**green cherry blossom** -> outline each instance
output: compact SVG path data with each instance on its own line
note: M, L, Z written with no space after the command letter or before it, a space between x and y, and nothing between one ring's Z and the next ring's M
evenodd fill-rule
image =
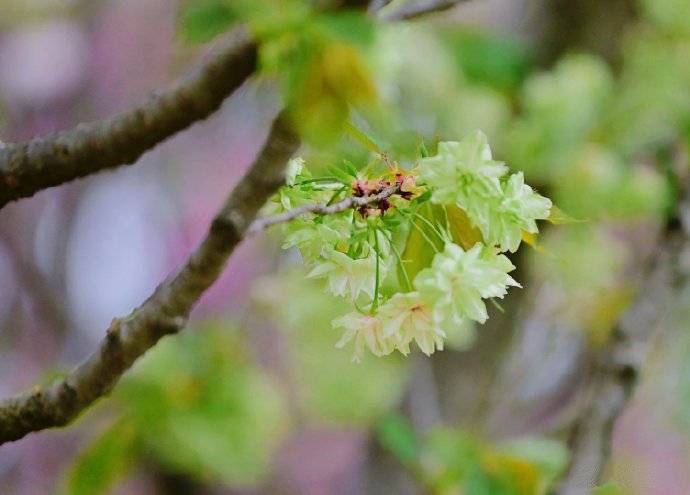
M468 319L484 323L488 316L483 298L502 297L507 293L508 286L520 286L508 273L515 268L507 257L495 253L495 249L478 243L466 253L457 244L447 243L443 252L434 257L431 267L420 271L415 278L414 285L420 293L421 297L433 310L434 321L444 329L452 328Z
M420 170L423 177L432 190L431 201L437 204L457 204L464 208L474 208L480 205L483 199L501 195L501 189L499 179L507 172L507 168L502 162L494 161L485 135L480 131L475 131L459 142L440 142L438 146L438 153L434 156L425 158L420 161Z
M498 245L504 251L516 252L520 244L523 230L533 234L538 232L536 219L546 219L549 215L552 204L550 200L534 192L532 188L524 183L523 172L518 172L510 177L503 190L503 194L499 200L490 204L488 222L477 224L487 243Z
M350 234L350 222L345 216L327 216L315 219L299 218L287 224L285 228L285 238L282 246L284 250L295 245L300 251L305 263L310 264L320 261L325 249L332 248L341 244L345 244Z
M444 339L447 335L434 320L432 313L432 308L425 304L417 291L408 293L397 293L381 306L378 313L383 322L384 338L393 338L398 341L396 348L405 356L410 352L409 344L414 340L422 352L429 356L437 350L443 350Z
M399 336L396 334L385 336L382 318L377 314L363 314L356 312L351 312L332 321L333 328L342 328L345 330L341 338L336 345L337 348L342 348L351 341L354 341L354 352L352 360L355 362L360 362L366 347L375 355L380 356L387 355L394 351L399 340Z
M404 172L395 164L391 170L376 171L377 161L352 184L353 168L340 179L337 170L332 177L313 178L301 158L290 160L286 174L286 183L269 207L269 211L281 213L303 205L319 203L332 205L339 201L349 201L350 205L318 216L298 215L283 226L284 248L297 247L311 269L307 278L325 279L327 292L348 299L357 310L334 320L333 327L345 329L337 347L354 342L354 361L360 361L366 349L379 357L397 350L407 356L413 341L426 356L443 349L447 341L463 347L470 345L475 335L469 321L484 323L488 317L485 299L504 296L510 286L520 286L509 274L515 267L501 251L517 251L523 232L537 233L537 220L548 218L552 202L526 186L522 172L507 177L507 166L494 160L485 135L478 130L458 142L440 142L436 156L423 158L413 172ZM416 211L427 201L440 205L456 205L468 215L460 222L449 213L455 209L435 207L443 213L423 218L430 230L446 243L442 252L435 254L430 266L419 271L410 284L404 264L422 254L410 235L401 253L396 249L394 230L411 215L422 218ZM393 183L400 188L389 197L363 206L348 198L359 198ZM404 276L406 292L396 291L390 280L381 288L390 267L396 262ZM470 229L466 219L483 234L472 230L471 239L480 241L467 251L449 240L457 237L466 244L468 240L461 231ZM369 314L362 314L362 307L369 307ZM432 242L426 248L436 250L437 246ZM365 214L372 210L380 215Z
M334 295L347 297L352 301L356 301L362 292L373 299L376 283L376 251L370 246L366 246L367 256L355 260L345 253L329 247L324 248L323 258L312 270L307 276L311 278L328 278L328 290ZM383 279L387 271L387 262L379 262L379 277Z
M295 185L297 177L301 175L304 179L311 179L311 175L306 168L304 159L300 157L292 158L288 162L286 170L286 182L287 186L292 187Z

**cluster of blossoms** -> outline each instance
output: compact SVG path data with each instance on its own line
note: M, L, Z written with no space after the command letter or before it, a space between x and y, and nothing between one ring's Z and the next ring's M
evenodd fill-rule
M422 159L421 164L427 182L432 191L431 200L434 204L455 204L464 210L475 226L479 228L486 244L499 246L501 251L515 252L520 244L523 231L533 234L539 232L535 220L548 218L552 204L550 200L534 192L531 187L525 184L522 172L511 175L508 179L502 182L508 171L504 163L492 160L492 155L484 133L477 131L460 142L439 142L437 155Z
M524 232L537 233L536 220L549 217L551 201L534 192L524 181L522 173L510 175L504 163L493 161L485 135L476 131L460 142L440 142L437 155L422 158L416 168L408 173L392 165L375 177L369 165L367 174L359 173L350 165L348 175L314 179L300 158L290 163L287 186L280 191L277 203L278 210L287 210L312 202L332 205L349 198L370 198L395 188L387 197L330 215L302 216L285 225L285 247L298 247L306 264L312 267L307 277L326 280L327 291L350 301L355 310L334 320L333 326L344 331L338 347L354 342L354 361L360 361L366 349L378 357L396 350L407 356L412 341L427 355L443 348L445 337L464 328L467 321L484 323L488 317L485 300L506 295L509 286L520 286L509 274L515 267L502 252L518 250ZM483 239L464 250L456 241L460 233L454 231L449 222L422 216L419 210L426 202L444 208L461 208ZM415 228L422 233L428 248L436 251L431 263L409 276L407 265L415 262L405 256ZM398 290L390 290L391 283L382 286L385 278L391 279L397 271Z

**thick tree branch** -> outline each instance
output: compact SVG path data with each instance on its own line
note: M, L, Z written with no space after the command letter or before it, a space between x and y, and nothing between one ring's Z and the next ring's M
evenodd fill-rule
M299 145L299 139L282 113L275 119L265 145L251 168L235 187L225 204L214 219L206 237L179 271L158 287L153 295L127 317L113 320L98 350L64 378L44 389L36 388L6 400L0 403L0 444L19 439L31 432L67 424L92 403L109 392L128 368L163 336L179 332L186 324L190 311L203 293L215 282L236 245L242 240L259 210L270 196L283 184L286 163Z
M330 205L322 204L318 204L304 205L274 216L256 219L249 227L247 234L252 234L277 224L291 221L306 213L310 213L318 215L326 215L339 213L352 208L358 208L379 202L390 197L394 194L400 192L400 185L396 185L385 189L378 194L359 197L349 197Z
M166 90L156 92L141 104L114 116L86 124L80 124L74 128L21 143L6 143L0 147L0 208L12 201L31 196L41 190L122 165L134 163L142 154L170 136L215 112L226 98L238 88L256 69L257 47L245 29L239 28L230 33L216 48L212 55L196 70Z
M679 259L687 242L687 236L676 220L669 225L649 269L636 300L614 329L612 339L607 348L601 352L591 380L591 386L585 404L572 430L570 444L572 457L567 471L555 493L559 495L578 495L589 492L599 481L610 455L612 435L615 422L630 399L644 366L647 353L654 335L674 295L681 277L681 272Z
M381 14L381 19L390 22L403 21L423 16L432 13L446 11L467 0L420 0L416 1L412 1L394 10L387 12Z
M79 124L74 128L19 143L0 143L0 208L13 201L32 196L37 192L106 170L133 163L146 152L167 138L214 113L228 96L234 92L256 69L257 47L246 28L235 28L216 48L210 57L196 70L167 89L155 92L146 100L137 106L116 115L95 122ZM384 20L400 21L449 8L463 0L422 0L402 7L384 16ZM334 9L359 9L368 7L369 0L345 0Z

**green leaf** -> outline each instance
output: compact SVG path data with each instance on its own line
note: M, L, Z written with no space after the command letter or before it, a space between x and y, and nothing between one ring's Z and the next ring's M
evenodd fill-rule
M592 491L592 495L621 495L622 493L621 489L616 485L612 483L608 483L599 487L595 487Z
M377 435L380 443L386 448L399 460L405 464L410 464L418 462L419 458L420 448L419 440L410 422L404 417L398 414L393 414L383 418L377 425Z
M376 94L375 88L366 68L359 50L356 45L339 42L329 42L322 45L319 49L309 48L308 61L295 69L291 77L292 81L287 84L287 101L294 118L305 137L318 144L326 144L335 141L345 129L351 106L361 107L374 103ZM295 84L295 77L300 81Z
M466 250L470 249L478 242L484 242L481 232L473 225L464 210L454 205L449 205L445 207L445 212L449 225L452 239ZM443 214L443 207L435 206L434 208L437 218Z
M203 43L209 41L219 34L225 31L233 24L238 21L238 15L228 2L223 0L197 0L189 5L183 12L182 17L182 28L185 40L190 43Z
M477 242L484 242L479 230L473 226L466 213L457 206L442 206L426 203L418 209L417 213L431 223L444 229L447 227L453 241L465 250L472 248ZM436 252L429 243L430 239L437 250L442 250L443 243L429 226L424 221L412 219L416 226L411 228L402 255L402 259L411 281L420 270L430 266ZM401 269L399 268L399 279L401 279Z
M362 13L357 11L344 11L342 12L322 14L316 18L321 27L327 32L327 36L334 40L364 47L368 45L374 40L375 26L371 19Z
M332 165L327 165L326 170L327 175L332 176L340 182L344 184L351 184L356 177L356 170L352 164L348 161L344 161L342 166Z
M520 84L527 74L531 64L531 55L527 45L514 38L479 32L469 32L456 29L442 34L462 73L470 82L479 86L488 86L504 91L512 91Z
M417 273L423 269L430 266L437 250L442 250L443 243L428 225L419 219L411 218L410 222L415 224L410 228L406 243L401 257L410 280L414 280ZM428 203L424 203L416 213L433 224L436 223L433 206ZM398 274L399 280L403 279L401 266L398 268Z
M377 139L358 128L350 121L347 121L345 129L347 134L360 144L366 148L378 154L383 153L381 143L380 145L380 140Z
M103 493L117 478L125 474L135 457L135 449L137 439L134 428L121 422L109 428L79 456L70 471L66 491L67 495L91 495Z
M536 467L541 475L544 479L552 480L556 479L567 466L569 455L567 448L560 442L546 438L528 437L516 439L503 443L500 448L501 452L515 458L528 462Z
M424 142L420 142L418 149L420 158L426 158L430 155L428 150Z
M208 327L163 340L140 361L116 390L115 395L122 403L148 452L169 469L199 478L246 484L259 482L269 468L272 455L283 439L287 418L282 395L270 376L250 364L240 337L227 331L227 321L215 328Z
M546 220L551 223L557 225L575 223L581 223L585 220L579 220L572 217L559 208L555 205L552 205L549 216Z

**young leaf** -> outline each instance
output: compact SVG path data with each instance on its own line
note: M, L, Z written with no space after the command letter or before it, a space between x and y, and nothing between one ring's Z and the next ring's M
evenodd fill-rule
M412 426L408 420L399 414L392 414L382 419L377 426L377 436L381 444L386 448L399 460L404 464L411 464L417 462L419 458L420 449L419 440Z
M436 252L443 249L443 243L426 223L413 217L410 220L411 225L407 240L402 255L402 260L410 280L413 280L418 272L425 268L430 266ZM417 212L418 215L434 224L434 213L431 205L427 202ZM398 279L402 280L401 268L399 267Z
M356 107L374 102L375 90L372 82L365 68L358 49L354 45L335 42L326 44L313 54L305 71L301 84L295 88L294 94L288 95L292 112L304 135L317 143L327 143L335 140L345 128L351 104Z
M119 477L125 474L135 457L135 445L137 438L133 428L121 422L114 425L107 430L84 452L80 455L71 469L69 476L66 493L70 495L89 495L102 493Z
M373 152L379 154L383 153L382 148L380 144L380 140L376 139L355 126L351 121L348 121L345 128L347 133L356 141L363 146Z
M221 33L238 20L237 12L231 7L227 1L219 0L195 1L185 9L182 14L182 28L185 40L190 43L203 43L209 41L217 35Z
M592 495L622 495L622 491L615 484L611 483L606 484L598 487L595 487L592 491Z
M580 223L585 221L583 220L579 220L572 217L559 208L555 204L551 208L549 217L546 220L551 223L557 225L575 223Z
M465 211L454 205L449 205L445 207L445 211L449 225L451 235L454 241L466 250L469 249L479 242L484 242L481 232L477 228L473 226ZM443 207L435 206L434 209L436 213L437 221L442 225L445 219L443 217Z

